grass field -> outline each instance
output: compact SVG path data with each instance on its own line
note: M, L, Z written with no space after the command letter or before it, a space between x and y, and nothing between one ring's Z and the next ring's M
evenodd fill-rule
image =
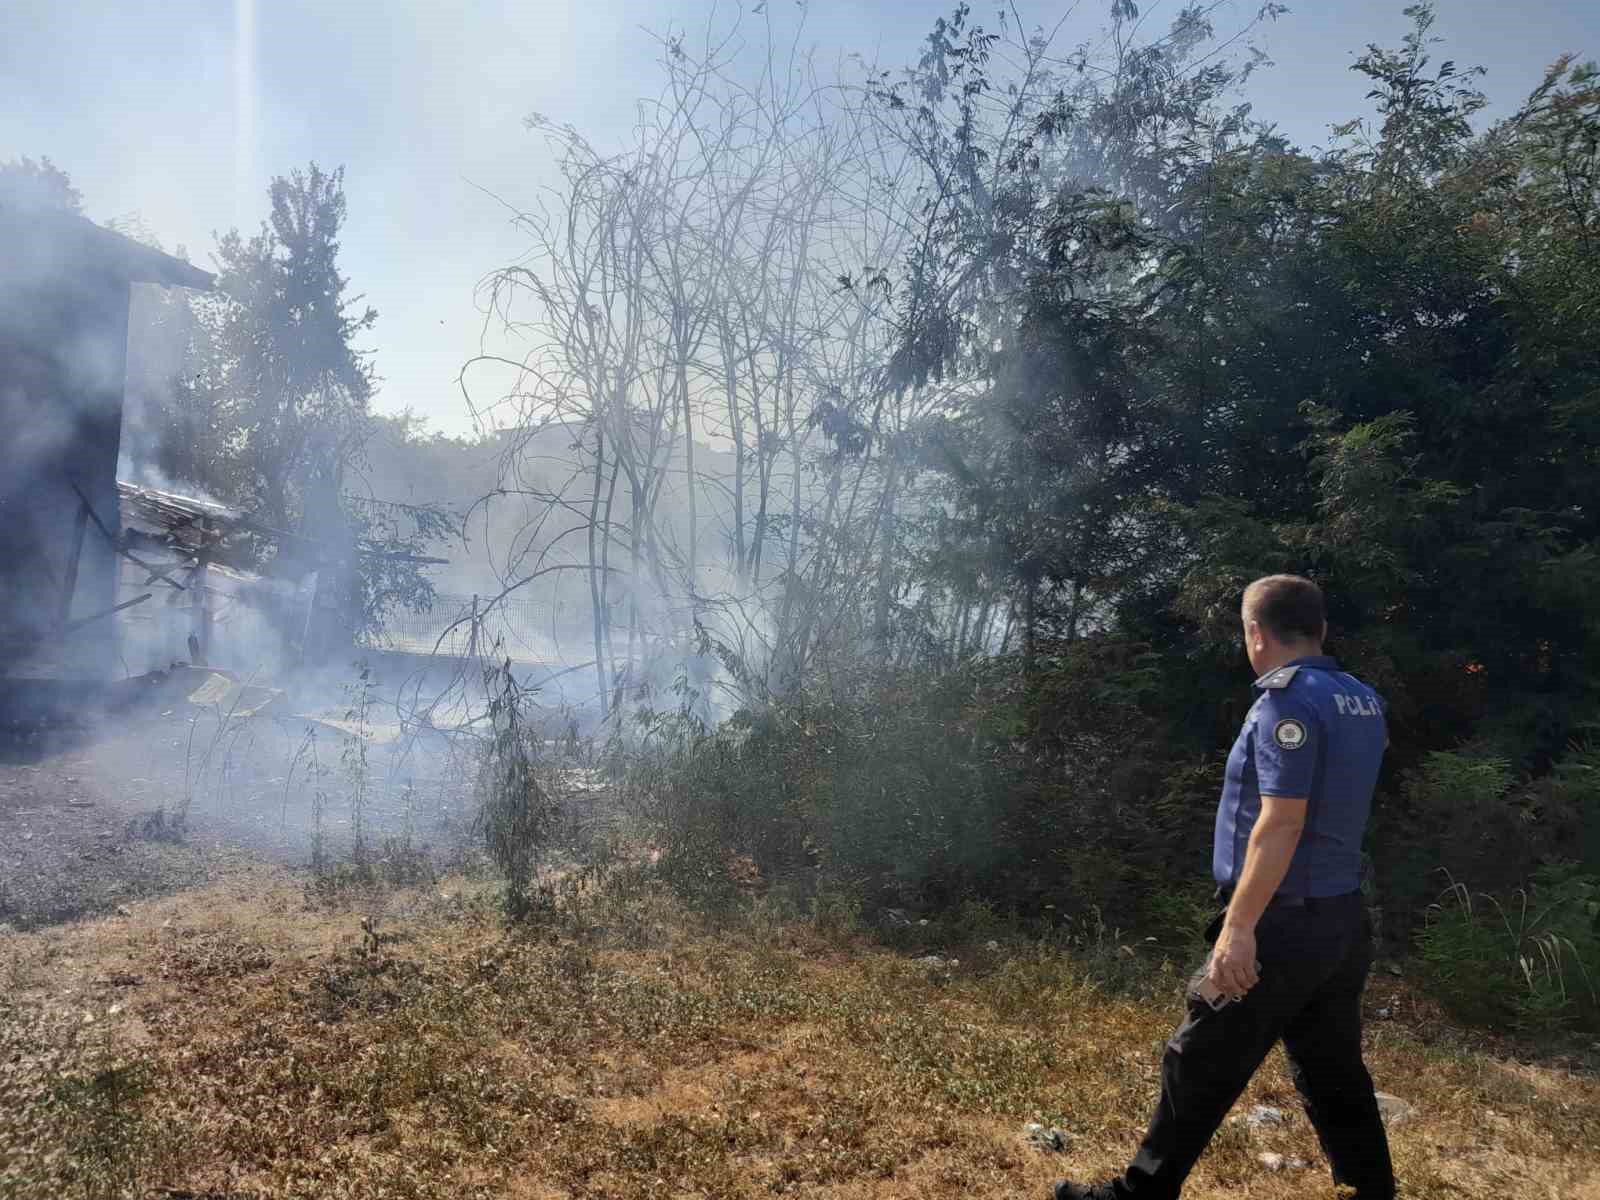
M1157 1052L1178 1014L1178 967L1108 945L1071 953L1011 938L946 947L960 964L936 968L756 900L715 926L681 911L644 876L625 872L558 921L507 933L484 882L458 881L337 903L310 903L302 876L254 867L197 890L132 905L122 915L0 939L0 1196L523 1197L1040 1196L1061 1173L1093 1178L1118 1167L1132 1148L1156 1091ZM1399 980L1387 979L1372 992L1369 1060L1379 1085L1417 1108L1390 1132L1406 1197L1600 1197L1600 1088L1592 1059L1525 1063L1443 1029ZM1202 1163L1185 1196L1287 1198L1335 1194L1277 1054L1241 1103L1282 1107L1288 1123L1259 1130L1228 1124ZM1040 1151L1021 1137L1028 1121L1058 1126L1069 1136L1064 1153ZM1266 1151L1311 1161L1309 1170L1269 1171L1258 1159Z

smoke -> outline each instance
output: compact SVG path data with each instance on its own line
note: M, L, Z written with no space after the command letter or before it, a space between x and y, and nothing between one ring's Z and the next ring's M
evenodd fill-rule
M177 478L161 465L171 451L170 440L184 435L184 426L175 419L183 402L182 383L186 369L190 367L196 316L186 292L137 282L131 286L125 396L117 475L120 480L214 504L224 503L193 480Z
M235 0L233 42L234 121L233 142L234 192L233 198L234 227L248 227L248 217L255 209L259 194L259 175L256 167L258 138L257 127L256 37L257 33L255 0Z

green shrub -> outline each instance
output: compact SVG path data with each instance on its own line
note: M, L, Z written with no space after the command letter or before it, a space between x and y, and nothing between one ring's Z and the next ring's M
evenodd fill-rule
M1428 754L1419 765L1403 774L1398 795L1383 798L1372 842L1387 931L1402 944L1425 919L1442 869L1451 879L1473 879L1491 893L1509 889L1527 877L1537 862L1526 853L1528 842L1513 803L1507 798L1515 781L1509 762L1504 758L1479 756L1469 752L1441 751Z
M1519 783L1509 759L1483 753L1477 744L1460 750L1431 752L1401 776L1398 796L1381 797L1371 843L1387 938L1401 946L1427 921L1441 869L1450 879L1471 880L1475 890L1499 897L1512 896L1548 864L1576 857L1585 872L1600 873L1600 748L1577 743L1541 777Z
M1036 673L1025 678L1012 659L976 661L944 674L922 670L860 672L839 691L796 694L760 712L742 712L713 732L687 711L638 711L613 745L609 763L625 808L638 817L659 849L662 878L698 908L724 908L741 896L728 866L746 857L755 863L765 884L793 888L802 899L822 888L844 886L860 899L863 919L893 907L929 914L951 912L969 901L1024 918L1081 912L1098 903L1127 924L1172 920L1170 906L1150 913L1144 900L1176 876L1204 881L1218 763L1179 768L1170 759L1172 740L1145 709L1152 697L1149 655L1139 647L1107 641L1041 642ZM1182 818L1175 826L1153 798L1165 797Z
M136 1061L112 1064L104 1063L84 1074L63 1079L55 1090L55 1098L67 1120L67 1150L72 1178L82 1187L85 1197L118 1196L132 1190L150 1150L148 1126L140 1102L150 1089L150 1071L146 1064Z
M1540 868L1528 884L1502 897L1474 893L1455 881L1429 912L1429 920L1417 939L1425 981L1442 1002L1460 1018L1482 1024L1502 1025L1528 1033L1546 1034L1570 1027L1600 1028L1600 878L1569 865Z
M1133 943L1181 958L1192 955L1212 906L1208 856L1226 745L1249 697L1222 691L1200 665L1165 664L1143 644L1098 637L1060 643L1041 637L1031 674L1014 658L975 659L952 669L853 669L710 729L688 709L637 712L609 763L624 804L659 853L659 873L682 899L703 911L732 912L751 892L736 868L750 860L764 887L788 888L803 909L821 890L844 889L860 903L859 920L909 948L932 943L933 931L880 919L888 908L933 918L941 939L958 938L951 919L968 903L1029 922L1072 923L1098 910ZM1577 747L1541 778L1519 772L1523 756L1482 739L1457 749L1404 757L1377 797L1366 886L1385 939L1398 951L1427 921L1438 953L1470 963L1484 957L1476 918L1428 915L1442 870L1496 897L1509 896L1557 856L1600 847L1600 753ZM1529 975L1568 983L1522 987L1570 1000L1572 968L1566 944L1529 942ZM1447 951L1452 936L1470 943Z
M102 1023L82 1023L76 1010L53 1011L0 998L0 1197L69 1196L92 1200L142 1194L139 1182L172 1147L169 1130L147 1112L146 1100L153 1083L152 1067L142 1057L117 1050Z
M1166 886L1153 888L1143 903L1144 925L1150 929L1160 948L1183 959L1202 957L1207 949L1204 936L1206 926L1219 910L1214 888L1209 879L1200 879L1190 883L1174 882Z
M1554 764L1538 795L1538 815L1561 845L1575 847L1585 871L1600 874L1600 743L1584 742L1573 746L1565 757Z
M823 936L835 938L847 938L861 931L863 904L860 896L849 889L837 886L828 886L821 889L811 898L811 914L814 927Z
M491 734L485 749L478 782L479 798L476 829L489 856L506 879L505 907L508 918L518 920L550 907L553 900L550 880L540 878L540 871L548 862L558 818L556 807L539 778L540 737L537 728L530 723L525 693L513 676L508 662L485 672L485 683L491 697L489 712Z
M953 943L984 943L1004 937L1015 928L1015 921L1002 912L993 901L979 898L969 898L961 902L950 920L950 938Z
M706 912L725 914L742 894L738 860L753 860L763 878L772 878L772 827L782 822L783 801L782 774L757 753L744 753L750 739L744 727L712 732L687 707L674 711L640 710L633 714L626 744L618 736L608 750L607 765L616 781L621 804L659 849L658 875L680 898ZM803 835L795 829L791 839L797 846Z

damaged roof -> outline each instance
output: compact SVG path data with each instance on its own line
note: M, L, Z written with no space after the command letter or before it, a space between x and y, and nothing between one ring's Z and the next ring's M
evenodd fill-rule
M119 480L117 485L125 523L149 534L157 534L194 529L207 519L224 527L239 523L244 518L242 513L223 504Z
M6 245L7 273L12 279L50 280L64 275L96 275L124 283L147 283L208 291L213 283L213 276L183 260L114 232L70 211L0 202L0 244Z
M124 526L137 533L164 541L170 548L193 555L203 548L215 549L226 534L242 531L273 540L281 546L290 545L313 551L313 557L326 563L342 557L333 541L275 529L259 522L246 513L214 501L190 497L119 479L116 483ZM442 565L449 560L396 551L387 551L360 539L349 549L361 557Z

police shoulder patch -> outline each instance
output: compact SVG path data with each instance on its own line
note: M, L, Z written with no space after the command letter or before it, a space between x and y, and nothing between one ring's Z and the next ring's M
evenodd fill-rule
M1286 718L1277 722L1274 728L1273 737L1277 745L1284 750L1296 750L1303 747L1308 739L1306 726L1296 718Z
M1265 689L1271 689L1275 690L1287 687L1293 679L1300 668L1298 665L1283 667L1268 673L1257 680L1255 686Z

